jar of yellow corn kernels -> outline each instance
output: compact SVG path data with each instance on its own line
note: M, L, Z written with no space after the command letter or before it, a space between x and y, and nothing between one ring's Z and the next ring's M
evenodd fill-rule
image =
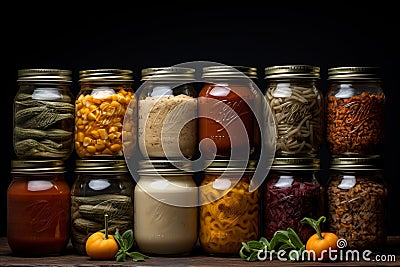
M77 96L75 103L75 150L78 157L85 158L96 156L115 157L123 157L122 134L122 130L124 117L129 107L131 107L131 100L135 100L134 93L132 86L133 79L131 70L115 69L94 69L92 70L80 70L79 75L80 91ZM132 138L124 138L129 141L135 139L132 132Z

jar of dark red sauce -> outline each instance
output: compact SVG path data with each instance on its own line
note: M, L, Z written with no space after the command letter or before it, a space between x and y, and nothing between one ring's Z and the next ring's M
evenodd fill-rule
M64 180L65 170L63 161L53 160L39 160L31 161L13 160L11 174L12 172L13 179L8 188L7 195L7 230L8 242L13 254L27 256L43 256L63 253L66 248L70 238L70 189L68 183Z
M211 66L203 68L203 77L206 82L200 92L198 100L199 130L199 140L209 139L213 142L205 142L199 147L206 156L230 157L232 152L242 153L246 156L253 154L255 150L254 144L259 142L254 142L255 136L254 132L257 97L256 84L250 79L258 77L256 68L246 67L241 66L237 67L223 66ZM213 151L215 145L217 151Z

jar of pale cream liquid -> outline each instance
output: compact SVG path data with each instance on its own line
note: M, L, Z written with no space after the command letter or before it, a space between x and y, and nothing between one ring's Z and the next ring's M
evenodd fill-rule
M196 243L198 235L198 190L186 163L176 161L154 160L146 160L140 162L139 172L140 178L135 188L134 197L134 230L136 243L141 251L148 254L160 254L169 255L186 254L191 253Z

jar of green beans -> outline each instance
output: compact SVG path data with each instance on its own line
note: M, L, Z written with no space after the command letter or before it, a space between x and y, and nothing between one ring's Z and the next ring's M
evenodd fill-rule
M284 65L280 66L271 66L265 68L265 76L266 86L265 97L271 109L275 122L277 136L276 145L276 156L316 156L321 146L323 135L323 96L318 86L318 81L320 77L320 68L315 66L305 65Z

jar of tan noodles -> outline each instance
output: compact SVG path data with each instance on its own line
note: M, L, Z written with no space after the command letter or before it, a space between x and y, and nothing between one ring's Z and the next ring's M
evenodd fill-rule
M317 155L323 139L323 97L318 85L318 81L320 77L320 67L305 65L284 65L282 66L273 66L265 68L266 90L265 97L270 106L275 122L277 136L276 151L276 156L303 156L312 157Z

